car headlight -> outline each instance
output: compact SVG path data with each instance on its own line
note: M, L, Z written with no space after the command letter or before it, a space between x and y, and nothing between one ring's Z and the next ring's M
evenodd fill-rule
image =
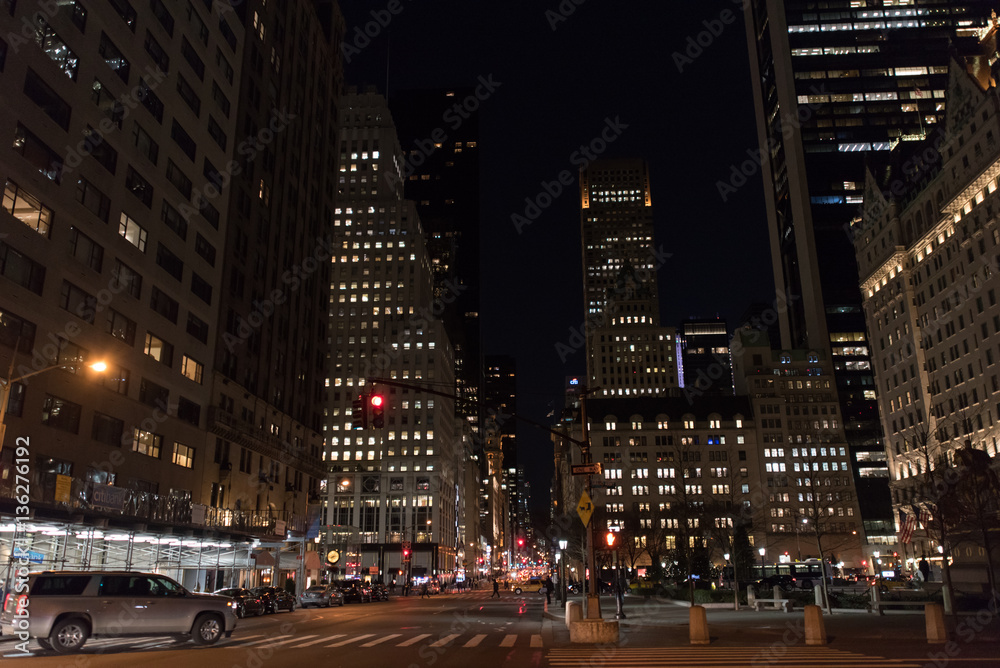
M237 606L237 602L235 601L230 601L228 605L232 608L236 608Z

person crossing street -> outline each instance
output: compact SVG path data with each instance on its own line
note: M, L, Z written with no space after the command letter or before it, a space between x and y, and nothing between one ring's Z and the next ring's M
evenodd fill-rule
M490 598L492 599L495 595L498 599L500 598L499 589L499 581L494 577L493 584L493 592Z

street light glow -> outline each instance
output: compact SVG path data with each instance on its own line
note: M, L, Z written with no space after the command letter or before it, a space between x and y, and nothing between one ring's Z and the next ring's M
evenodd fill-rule
M99 361L89 365L91 369L97 372L103 372L107 370L108 366L104 361Z

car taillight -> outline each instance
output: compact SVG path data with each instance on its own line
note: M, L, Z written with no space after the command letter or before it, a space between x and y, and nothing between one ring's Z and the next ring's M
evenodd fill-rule
M8 608L8 605L11 600L14 596L14 592L8 592L4 600L2 611L6 612Z

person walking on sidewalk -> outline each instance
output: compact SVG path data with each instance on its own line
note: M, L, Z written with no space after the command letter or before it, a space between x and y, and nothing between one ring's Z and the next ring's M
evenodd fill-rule
M551 577L547 577L545 581L546 604L551 604L551 597L554 590L554 585L552 581Z
M500 599L499 588L499 581L494 578L493 583L493 592L491 595L491 600L495 596L496 598Z

